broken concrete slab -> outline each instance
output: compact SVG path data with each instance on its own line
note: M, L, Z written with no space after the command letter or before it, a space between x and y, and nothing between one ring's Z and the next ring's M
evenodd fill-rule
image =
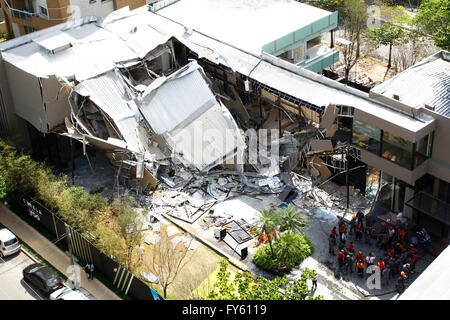
M310 142L311 147L313 151L332 151L334 148L331 140L317 139L311 139Z

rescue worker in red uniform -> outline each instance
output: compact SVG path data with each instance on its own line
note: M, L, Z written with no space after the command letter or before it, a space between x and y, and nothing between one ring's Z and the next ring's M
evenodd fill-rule
M385 262L381 259L380 259L377 264L377 265L381 272L382 272L385 267Z
M362 252L363 251L359 251L357 255L356 256L356 260L359 261L363 261L364 259Z
M344 250L340 250L342 251L339 251L337 256L338 258L339 269L340 268L342 268L344 264L345 260L345 257Z
M365 267L363 262L362 261L358 261L356 265L356 268L359 276L362 277L363 277L363 275Z

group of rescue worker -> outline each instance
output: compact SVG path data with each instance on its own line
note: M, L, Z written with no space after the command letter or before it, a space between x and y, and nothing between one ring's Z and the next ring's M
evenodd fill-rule
M376 271L379 271L374 268L378 266L381 277L381 285L385 287L394 279L396 279L396 289L400 294L406 289L408 277L415 272L415 268L418 257L416 246L409 242L407 228L399 219L395 225L388 226L387 222L382 222L376 225L375 219L370 213L366 216L359 210L347 225L342 217L339 221L338 226L333 227L329 236L329 253L335 255L335 248L337 248L337 258L339 270L343 273L351 275L355 270L359 277L363 278L366 273L371 274ZM362 250L356 250L355 245L353 241L361 243L363 241L369 245L374 244L386 253L383 256L377 257L374 252L369 252L365 257ZM353 242L350 239L351 235Z

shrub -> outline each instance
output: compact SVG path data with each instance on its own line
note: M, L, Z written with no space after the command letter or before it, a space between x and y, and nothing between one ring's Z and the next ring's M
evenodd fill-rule
M272 257L269 246L261 247L255 254L253 258L256 265L266 270L277 270L279 261L284 261L288 269L292 267L299 262L312 254L314 249L313 245L310 240L303 235L290 231L282 234L280 236L273 244L273 248L275 256Z

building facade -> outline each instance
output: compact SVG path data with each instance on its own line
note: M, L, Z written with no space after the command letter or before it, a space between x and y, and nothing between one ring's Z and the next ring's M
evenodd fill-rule
M154 5L154 11L159 14L204 34L225 42L240 49L256 54L266 53L290 62L296 65L315 72L319 72L339 61L339 52L334 48L321 44L321 37L333 37L333 32L338 26L338 13L324 10L295 1L278 1L270 0L237 2L229 0L165 0Z

